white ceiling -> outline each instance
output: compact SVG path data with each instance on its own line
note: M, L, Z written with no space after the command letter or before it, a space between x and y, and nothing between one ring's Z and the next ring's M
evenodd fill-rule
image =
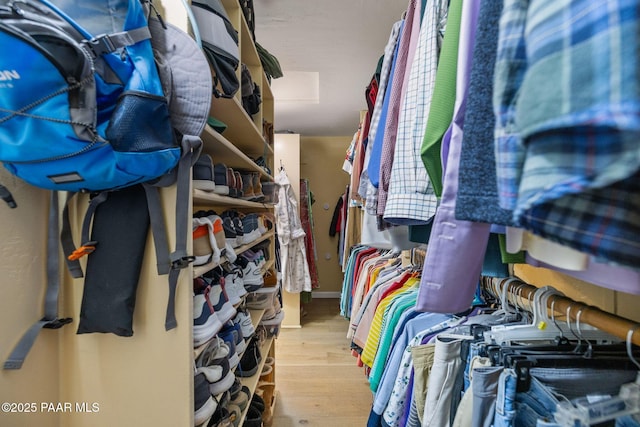
M365 90L375 70L378 60L383 53L393 23L400 19L408 4L407 0L254 0L257 42L277 58L283 71L284 77L273 82L272 86L287 84L287 72L319 73L319 102L278 102L276 97L275 110L275 128L280 131L289 130L305 136L351 136L357 129L360 111L366 109Z

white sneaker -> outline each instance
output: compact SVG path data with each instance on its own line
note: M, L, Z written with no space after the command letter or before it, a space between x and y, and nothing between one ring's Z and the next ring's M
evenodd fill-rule
M261 269L256 263L249 261L246 268L243 269L243 280L245 289L250 292L253 292L260 288L264 285L264 281Z
M255 332L255 328L252 322L250 315L245 311L238 311L238 312L233 322L240 324L244 338L247 339L252 336Z

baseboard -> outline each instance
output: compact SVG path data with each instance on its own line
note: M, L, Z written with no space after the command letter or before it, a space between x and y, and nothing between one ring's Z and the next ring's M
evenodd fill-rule
M341 297L341 292L323 292L313 291L312 296L314 298L338 299L342 298Z

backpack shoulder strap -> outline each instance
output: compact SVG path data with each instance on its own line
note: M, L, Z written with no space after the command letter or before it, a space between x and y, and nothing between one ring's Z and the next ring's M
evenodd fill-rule
M44 317L38 321L24 334L7 359L4 363L4 369L20 369L25 359L42 328L53 329L57 329L72 321L72 318L58 318L58 306L60 283L59 264L58 227L58 197L57 192L52 192L48 224L49 227L47 241L47 285L44 306Z
M130 46L143 40L150 39L151 35L149 28L146 26L116 33L105 34L95 37L88 41L87 45L96 56L113 52L120 48Z
M175 297L180 271L188 266L194 259L193 255L187 255L187 234L190 229L189 206L190 181L191 167L199 155L202 149L202 140L197 136L184 135L181 142L182 154L176 169L174 177L176 184L175 223L176 237L175 250L169 254L169 248L158 188L167 184L162 182L151 184L143 184L147 198L151 226L156 253L158 274L168 274L169 290L169 296L165 321L165 329L169 330L177 327L177 321L175 317Z

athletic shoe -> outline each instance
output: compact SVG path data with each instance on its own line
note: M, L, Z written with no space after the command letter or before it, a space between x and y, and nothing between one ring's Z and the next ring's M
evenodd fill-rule
M223 217L223 229L225 236L225 240L226 244L232 247L233 249L241 246L241 238L238 238L233 220L229 217Z
M259 347L259 342L255 337L250 340L237 368L236 374L241 377L250 377L256 374L259 365L262 359Z
M196 294L194 297L194 328L193 335L195 348L205 343L215 336L215 335L222 327L222 323L216 314L212 304L204 294Z
M231 370L229 360L227 359L222 359L219 365L214 365L214 367L220 368L221 372L220 378L213 382L209 382L209 390L212 395L216 396L227 391L231 388L233 384L235 379L235 373Z
M197 374L194 378L194 409L195 413L194 418L194 422L196 426L201 425L211 418L217 408L217 404L209 391L208 383L204 375L205 374Z
M230 303L221 283L210 278L202 276L194 279L194 292L197 294L204 295L206 301L211 305L222 325L235 316L236 310L231 303Z
M205 348L195 360L196 368L205 367L213 365L219 365L223 359L228 360L230 352L229 346L217 335L210 341L209 341Z
M216 245L220 250L220 256L226 257L230 262L234 262L237 256L233 248L226 240L226 233L224 227L223 219L212 210L205 211L201 210L194 213L194 217L206 217L211 221Z
M214 166L214 178L215 184L214 193L221 195L229 195L228 174L226 165L222 163L219 163Z
M211 192L215 191L215 175L214 168L211 156L205 153L201 154L192 168L193 186L196 189Z
M237 211L233 210L227 210L222 213L221 216L223 219L225 226L230 230L234 230L231 234L235 233L237 239L235 247L246 244L244 236L244 231L243 224L241 220Z
M239 256L236 261L236 265L240 266L243 272L243 276L242 276L245 289L249 292L253 292L259 289L263 286L264 282L261 270L254 262L251 262L242 256Z
M240 255L245 258L249 261L255 263L261 269L266 263L266 259L264 255L264 251L260 249L255 251L250 249L250 250L245 251Z
M252 309L268 309L274 307L274 299L276 299L276 294L277 288L271 287L264 288L264 287L255 292L252 292L247 295L246 302L246 307Z
M237 268L232 271L225 273L225 289L231 301L238 301L233 305L239 304L247 293L246 289L244 287L244 283L242 279L239 275L238 269Z
M214 233L214 227L210 220L206 217L194 217L192 220L193 250L195 259L193 263L196 266L203 265L212 262L216 263L220 261L220 250L217 245Z
M255 332L255 328L252 322L250 315L244 310L240 310L234 319L234 323L236 323L240 325L245 340L251 337Z
M233 424L233 427L239 427L239 425L242 413L242 409L231 401L227 406L227 410L229 411L230 419L230 420Z
M240 354L236 348L236 337L237 333L232 328L231 330L221 331L218 333L218 337L222 339L229 348L229 353L228 360L231 370L233 370L238 366L240 359Z
M207 427L235 427L231 419L231 415L227 409L226 405L219 404L214 413Z
M241 412L246 408L249 403L250 399L250 392L247 386L241 386L239 392L234 396L232 396L231 404L236 405L240 408Z
M230 331L232 331L235 339L236 351L239 355L243 354L246 348L246 343L240 326L236 324L231 320L223 325L223 329L219 333L224 334Z
M244 244L248 244L260 238L262 234L259 229L258 220L258 216L254 213L244 215L241 219L244 233L243 240Z
M263 235L269 231L269 230L265 223L265 219L263 215L257 215L258 229L261 234L262 235Z

